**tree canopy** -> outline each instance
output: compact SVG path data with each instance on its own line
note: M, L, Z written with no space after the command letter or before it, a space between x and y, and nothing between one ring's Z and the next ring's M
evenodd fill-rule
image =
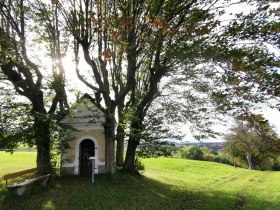
M279 138L269 125L267 121L260 115L255 115L251 114L246 116L241 116L236 120L236 124L231 130L231 134L228 134L226 138L227 140L225 147L228 152L235 158L239 158L244 161L248 163L249 169L256 169L256 165L258 165L264 158L269 157L273 157L274 154L278 154L280 150L280 144Z
M128 146L123 168L132 172L135 167L135 155L136 149L145 133L144 123L148 113L153 113L153 103L156 98L161 96L164 89L177 87L178 97L184 98L182 116L186 119L196 121L198 125L209 117L205 116L215 110L238 113L242 110L245 114L253 103L266 102L271 99L279 100L279 58L271 51L273 47L278 48L279 18L274 1L243 0L239 1L217 0L191 0L183 1L161 0L111 0L58 0L47 2L39 0L23 1L0 0L0 15L0 61L2 78L12 84L15 94L26 98L28 106L16 110L26 117L25 122L29 122L33 129L31 133L38 150L38 165L48 169L52 119L59 121L68 108L65 74L65 69L62 64L63 57L67 55L73 57L76 75L91 91L90 96L92 100L107 116L104 124L106 144L105 166L107 172L114 173L115 140L117 139L118 148L122 148L123 139L128 136ZM226 9L235 5L244 6L249 9L239 12L230 12ZM122 165L123 150L117 153L118 164ZM212 133L206 123L202 127L205 133ZM0 126L1 138L10 133L4 132L4 126ZM171 78L168 85L163 85L163 78ZM5 115L1 115L4 124L10 124ZM176 106L177 100L172 105L167 97L164 104ZM50 63L44 63L46 56L50 58ZM6 111L7 116L13 113ZM204 97L198 98L199 93ZM178 118L174 112L174 119ZM20 119L20 114L15 117Z
M2 79L9 81L14 90L8 93L6 103L2 106L5 110L1 117L1 140L8 148L12 148L17 145L17 141L24 142L37 147L37 165L39 173L51 171L50 153L51 141L51 128L53 119L64 112L68 105L65 89L64 70L61 62L63 47L60 37L61 37L57 8L53 3L47 7L42 1L27 2L22 0L12 1L6 1L2 0L0 3L0 44L1 52L0 56L1 74ZM17 99L16 95L21 96L25 99L24 103L17 103L17 101L11 101L11 99ZM52 64L46 66L42 65L47 55ZM45 71L49 69L50 75ZM39 48L44 49L42 53Z

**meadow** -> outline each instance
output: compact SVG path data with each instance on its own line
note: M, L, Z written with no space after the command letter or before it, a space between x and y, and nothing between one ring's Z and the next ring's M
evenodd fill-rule
M145 170L142 176L134 176L118 172L114 176L106 175L98 175L93 185L89 178L69 176L65 177L58 177L52 180L46 188L35 186L29 187L26 193L21 198L7 191L3 179L0 182L0 209L15 209L24 210L32 209L36 210L45 209L69 209L77 210L96 209L100 210L107 209L172 209L215 209L219 210L244 209L260 210L267 209L275 210L280 209L280 172L266 171L252 171L212 162L187 160L183 159L167 158L140 159L145 166ZM7 173L35 167L36 152L15 152L12 156L0 151L0 177Z

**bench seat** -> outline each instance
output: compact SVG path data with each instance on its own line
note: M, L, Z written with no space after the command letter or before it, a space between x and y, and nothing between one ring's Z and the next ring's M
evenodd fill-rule
M6 180L6 188L12 191L17 191L15 192L19 195L22 195L28 185L41 180L42 182L40 183L44 186L46 186L46 184L51 174L42 175L37 177L32 178L23 180L23 181L15 183L8 185L7 181L10 179L21 176L27 174L35 172L37 169L38 168L33 168L31 169L30 169L14 173L10 174L4 175L4 180Z
M28 185L34 182L38 181L42 179L45 179L43 183L43 186L45 186L48 179L50 175L51 174L46 174L48 175L44 175L37 177L33 178L24 180L24 181L12 184L7 186L8 189L12 189L20 187L23 187Z

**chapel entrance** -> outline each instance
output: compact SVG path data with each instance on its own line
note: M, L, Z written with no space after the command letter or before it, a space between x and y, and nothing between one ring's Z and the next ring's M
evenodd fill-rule
M84 139L80 144L80 158L79 156L80 174L82 176L91 176L92 170L92 160L89 159L90 157L95 156L95 145L93 141L89 139Z

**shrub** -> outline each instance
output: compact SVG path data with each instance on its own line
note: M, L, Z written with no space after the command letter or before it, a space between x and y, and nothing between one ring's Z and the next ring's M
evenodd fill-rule
M204 154L203 156L203 160L208 161L212 161L213 162L216 156L213 154Z
M198 147L197 146L193 146L193 148L192 146L187 154L186 152L186 158L196 160L203 160L203 154L202 150Z
M137 158L135 160L135 170L139 172L143 172L145 168L143 163Z
M275 160L274 161L274 162L272 166L272 170L276 171L280 171L280 158L279 158Z
M171 143L164 141L153 141L149 142L144 142L140 145L138 150L137 151L137 155L140 157L147 157L145 158L154 157L158 157L162 156L165 157L169 157L173 155L177 149L175 145L172 143Z
M270 157L267 157L263 159L257 167L258 168L261 170L273 170L273 166L275 161L274 160L274 159Z
M175 157L183 158L188 159L199 160L203 160L203 153L201 149L199 147L195 146L186 146L188 147L183 147L178 150L175 155Z
M233 164L230 159L230 156L222 152L219 152L219 153L215 151L210 148L206 147L201 147L190 145L192 146L188 146L182 147L176 151L174 157L179 158L191 159L196 160L202 160L215 162L224 164L233 165ZM240 165L239 162L238 165Z
M229 159L229 156L224 153L220 152L216 157L215 155L214 162L216 162L230 165L233 165Z
M207 154L215 156L218 155L218 152L214 150L207 146L202 146L204 147L200 147L200 148L204 154Z

